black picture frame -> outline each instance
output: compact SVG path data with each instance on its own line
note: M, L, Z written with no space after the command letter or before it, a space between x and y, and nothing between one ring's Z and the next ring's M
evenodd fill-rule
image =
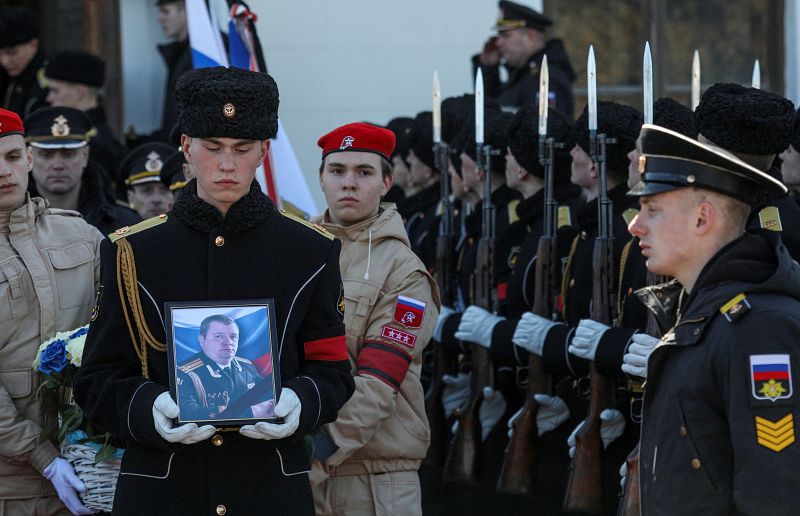
M238 427L262 421L283 422L271 412L280 396L280 371L275 312L273 299L183 302L165 302L167 349L170 392L180 411L175 424L195 423L199 426L208 424L222 428ZM206 320L206 336L201 335L202 322Z

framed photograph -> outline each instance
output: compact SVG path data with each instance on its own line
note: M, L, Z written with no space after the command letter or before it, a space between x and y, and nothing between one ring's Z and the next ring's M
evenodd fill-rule
M210 424L219 427L233 427L263 421L279 422L274 413L274 407L280 394L280 369L273 351L277 341L273 299L243 301L166 303L167 351L170 375L170 390L179 408L178 424L193 422L199 425Z

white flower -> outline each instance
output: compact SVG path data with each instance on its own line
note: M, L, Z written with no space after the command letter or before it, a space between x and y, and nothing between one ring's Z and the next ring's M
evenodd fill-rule
M69 340L66 346L67 355L71 363L77 367L81 366L84 347L86 339L86 335L85 335Z

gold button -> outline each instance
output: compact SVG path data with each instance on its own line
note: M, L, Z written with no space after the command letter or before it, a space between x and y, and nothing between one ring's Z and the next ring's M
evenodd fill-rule
M222 516L226 514L227 510L225 506L221 504L216 507L216 513L220 516Z
M691 460L691 462L693 469L697 469L696 470L701 468L701 463L699 459L695 458Z
M680 433L681 437L686 437L687 433L687 428L686 430L685 426L681 426L680 429Z
M586 231L581 231L580 236L581 239L584 240L586 239L588 235Z
M221 446L223 443L223 437L220 435L215 435L212 439L212 444L215 446Z
M575 279L573 278L571 279L570 279L569 283L569 287L573 287L575 283Z
M219 247L223 246L225 242L224 237L220 236L219 236L215 238L215 245Z
M162 213L162 214L159 215L159 218L163 219L167 217L167 215Z

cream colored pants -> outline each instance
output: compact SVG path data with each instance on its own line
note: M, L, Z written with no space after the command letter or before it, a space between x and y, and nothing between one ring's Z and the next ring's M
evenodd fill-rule
M30 499L12 499L0 500L0 516L63 516L71 514L61 502L58 497L49 497Z
M421 500L421 490L417 471L407 471L390 473L331 477L313 489L317 516L418 516L422 515Z

